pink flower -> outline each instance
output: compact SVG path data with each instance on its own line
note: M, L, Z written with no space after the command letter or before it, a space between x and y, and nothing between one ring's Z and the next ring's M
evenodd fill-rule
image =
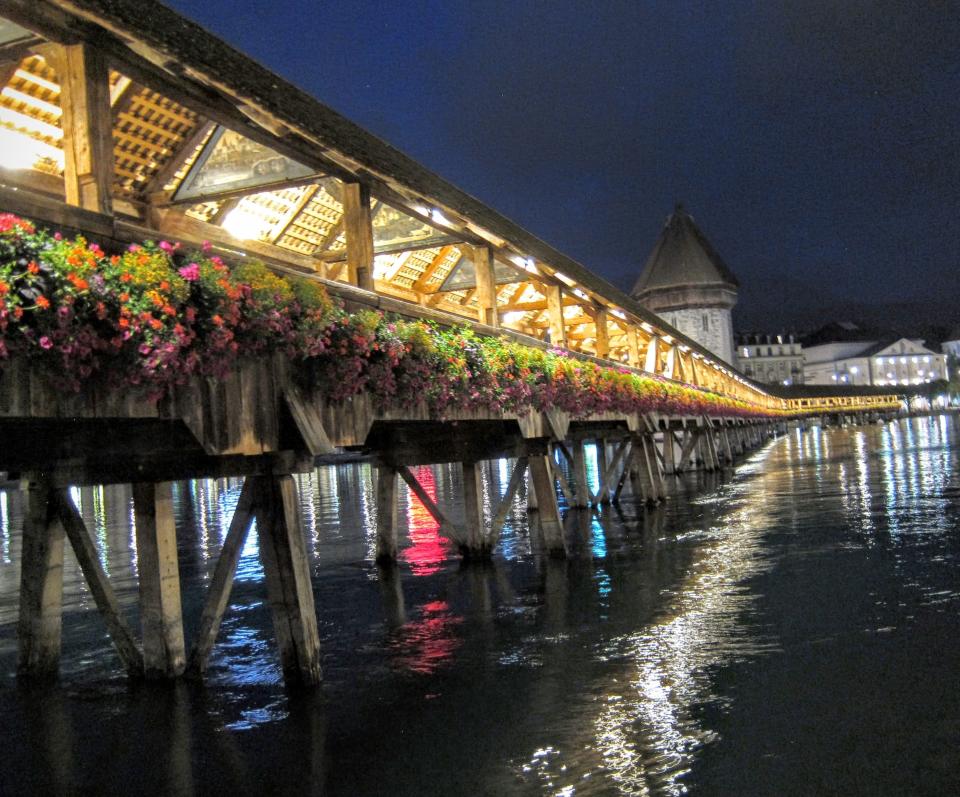
M200 271L198 263L191 263L188 265L180 268L178 272L183 279L189 282L196 281L200 276Z
M158 245L161 250L168 253L174 251L174 246L166 241L160 241Z
M47 336L42 336L39 340L40 347L47 350L53 347L53 343L51 339Z
M208 241L206 241L206 240L202 242L202 250L205 252L209 252L212 248L212 244Z

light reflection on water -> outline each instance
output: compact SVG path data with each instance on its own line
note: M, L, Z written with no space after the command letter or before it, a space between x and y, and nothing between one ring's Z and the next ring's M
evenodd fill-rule
M787 636L768 614L775 579L821 557L862 556L859 567L877 569L867 595L877 619L866 630L871 634L902 633L925 610L946 616L958 608L956 536L958 531L957 422L943 417L852 429L794 431L753 456L728 480L703 477L673 481L668 504L650 510L626 500L623 507L567 514L566 527L576 555L568 563L543 559L529 526L523 490L514 498L494 563L463 568L431 516L401 482L399 497L402 546L399 568L380 569L373 564L376 521L373 470L365 464L323 468L297 477L323 646L324 703L307 708L285 694L278 669L255 529L247 538L205 690L176 698L176 712L137 691L128 696L123 676L71 554L65 566L64 677L68 711L53 724L121 723L121 717L159 711L168 721L192 731L191 744L249 778L229 780L237 793L300 791L303 777L318 778L331 794L377 794L386 781L394 794L447 793L600 794L682 794L712 782L701 765L710 749L726 749L722 718L740 705L715 679L756 662L782 660L810 641ZM187 638L191 635L242 484L238 479L176 483L174 491ZM132 628L139 624L130 488L109 486L77 489L74 496ZM17 716L38 707L12 705L21 500L10 491L0 494L0 705ZM455 523L462 521L458 467L414 467L419 482ZM171 747L180 782L197 792L218 790L223 763L200 768ZM506 487L513 464L502 462L483 467L485 515L490 519ZM89 791L105 790L121 773L88 771L78 754L72 775ZM308 773L286 780L276 750L304 751L310 745ZM805 617L811 639L838 639L844 633ZM23 766L22 740L9 738L8 774ZM592 490L599 488L597 451L588 445L587 470ZM70 743L96 758L107 752L82 734ZM265 770L251 772L247 749L254 749ZM244 747L221 753L225 735Z

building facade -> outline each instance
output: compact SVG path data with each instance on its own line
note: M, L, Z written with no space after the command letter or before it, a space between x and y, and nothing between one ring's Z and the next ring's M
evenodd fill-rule
M791 335L745 335L738 339L736 349L737 367L744 375L757 381L769 384L790 385L804 383L803 346Z
M830 343L809 347L804 350L804 379L809 384L825 384L900 386L920 385L948 378L947 355L934 352L923 345L924 340L901 338L896 340L883 342L867 341Z
M730 365L736 365L733 334L732 310L737 300L738 281L683 207L679 204L669 217L631 293L638 302L685 335L703 346Z

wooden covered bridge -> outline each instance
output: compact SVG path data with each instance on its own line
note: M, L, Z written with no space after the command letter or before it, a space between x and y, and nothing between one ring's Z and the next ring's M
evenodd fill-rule
M122 660L131 672L164 677L203 671L229 597L233 575L249 526L255 517L284 672L291 681L319 682L319 641L292 475L349 449L370 455L378 471L378 556L389 561L397 553L396 489L404 479L465 556L488 556L516 490L526 488L546 552L566 552L556 489L573 508L617 499L625 487L649 502L662 499L664 475L695 466L719 469L795 415L850 414L872 417L898 408L896 395L783 396L750 381L585 268L165 7L128 0L0 0L0 209L65 234L81 233L110 253L152 238L199 248L206 242L229 263L255 256L278 273L315 279L350 310L370 309L445 326L470 325L474 332L625 373L642 374L721 398L710 411L586 412L458 408L439 415L424 406L388 407L361 393L339 402L304 387L282 353L242 360L225 378L195 376L160 396L101 387L66 393L27 357L5 361L0 380L0 470L21 481L28 509L23 534L20 621L20 672L48 676L58 669L64 539L69 538ZM209 593L197 639L188 651L182 629L176 545L169 484L172 480L230 475L247 477ZM89 534L69 497L71 484L133 483L141 594L142 645L125 624ZM459 462L464 476L465 527L455 527L418 484L408 465ZM517 460L505 498L490 527L484 527L477 462L502 456ZM602 482L594 494L585 479L584 444L596 441ZM557 464L558 452L569 460L570 481Z

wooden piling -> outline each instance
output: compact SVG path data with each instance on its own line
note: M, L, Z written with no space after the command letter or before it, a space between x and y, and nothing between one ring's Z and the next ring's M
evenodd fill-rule
M376 561L382 563L396 560L398 553L398 540L397 533L398 521L397 470L387 464L378 464L376 468L377 476L377 487L376 491L377 511Z
M319 637L307 553L300 525L295 483L291 476L256 476L256 518L260 541L260 550L284 676L289 685L313 686L320 683Z
M49 485L35 482L24 485L26 510L24 517L21 556L20 597L18 630L19 652L17 671L19 676L40 679L52 679L58 676L61 642L64 536L64 530L56 513Z
M462 551L465 557L472 558L484 558L489 557L490 551L486 543L484 531L485 527L483 511L481 473L476 462L466 461L461 464L463 480L464 498L464 507L466 534L465 544Z
M567 552L564 532L551 471L549 457L545 455L535 455L528 458L530 473L538 501L538 511L540 523L543 532L546 548L551 555L560 556L565 556Z
M144 675L149 678L165 678L178 676L183 673L186 663L175 527L171 483L141 483L132 484L133 491L140 592L141 626L143 641Z

